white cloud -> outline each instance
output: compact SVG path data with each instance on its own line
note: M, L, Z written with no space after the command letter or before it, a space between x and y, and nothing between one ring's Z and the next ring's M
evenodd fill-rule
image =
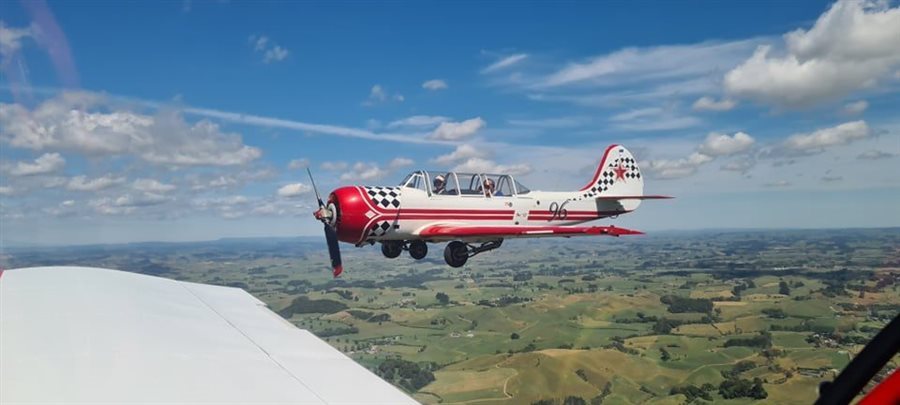
M529 55L524 53L520 53L507 56L488 66L481 70L481 73L489 73L494 72L505 69L518 63L526 59Z
M273 42L266 36L260 36L252 35L247 39L257 54L261 54L263 63L270 64L270 63L279 62L287 58L290 52L288 49Z
M433 79L431 80L425 81L422 85L423 88L428 90L435 91L449 88L445 80L439 79Z
M789 149L801 152L818 152L828 147L846 144L858 140L864 139L869 136L870 130L865 121L860 120L841 124L834 127L821 129L808 134L796 134L791 136L785 141L784 146Z
M699 125L701 121L695 117L678 115L674 110L674 107L666 108L654 107L635 109L617 114L609 118L615 128L630 131L652 131L682 129Z
M900 63L900 48L897 44L900 37L900 7L890 9L888 1L856 0L838 0L828 11L821 15L812 28L808 30L799 29L784 35L786 50L784 54L774 56L772 46L760 46L748 60L725 75L724 86L730 94L781 107L796 108L805 107L824 101L842 97L856 90L875 86L878 80L892 73Z
M846 115L859 115L867 109L869 105L866 100L859 100L859 101L848 103L843 107L842 112Z
M704 142L698 149L703 154L715 157L731 155L749 150L753 145L755 141L753 137L743 132L738 132L731 136L713 132L708 135Z
M220 189L231 188L243 183L244 179L239 179L234 175L220 175L215 177L203 179L195 178L191 180L191 190L198 191L213 189Z
M412 116L391 122L387 126L388 128L407 127L432 127L449 120L449 117L439 116L415 115L417 116Z
M412 159L401 157L397 157L390 161L387 167L392 170L404 167L409 166L415 163Z
M397 93L390 95L388 91L383 86L379 84L374 84L371 89L367 100L363 102L363 105L370 106L377 104L386 102L390 100L399 102L403 102L406 98L401 94Z
M138 194L126 194L119 197L112 201L113 205L120 207L141 207L159 205L172 200L172 197L168 197L160 194L146 192Z
M381 85L376 84L371 87L369 96L369 100L376 101L387 101L387 95L385 91Z
M470 144L461 144L452 152L448 154L440 156L434 159L434 162L443 165L447 165L472 158L486 158L491 154L483 148L477 148Z
M612 53L595 57L585 62L571 63L551 74L538 80L535 87L546 88L570 85L595 86L610 86L688 77L706 77L718 69L730 68L738 61L746 57L747 52L752 49L759 40L753 40L726 42L708 42L686 45L672 45L638 48L625 48Z
M345 170L348 166L348 162L338 161L327 161L320 164L321 169L329 171L338 171Z
M254 46L254 51L265 51L266 47L269 40L267 36L261 36L257 37L251 35L249 39Z
M826 175L821 178L822 181L825 182L829 183L836 182L843 180L843 176L831 175Z
M377 165L373 163L358 162L353 165L352 170L342 174L339 179L342 181L370 181L379 179L385 176L388 172Z
M288 184L281 187L277 190L277 194L279 197L290 198L296 197L307 193L313 189L308 185L300 183L291 183L293 184Z
M869 131L864 122L858 121L816 131L810 134L797 134L776 145L765 148L756 155L750 154L756 142L753 137L743 132L738 132L732 135L713 132L708 134L702 143L696 147L695 151L686 158L652 160L645 165L646 171L655 178L664 179L674 179L686 177L694 174L703 166L719 158L729 156L739 156L734 160L730 161L721 166L721 170L747 173L756 166L757 158L774 158L818 153L824 148L849 142L867 136ZM773 162L772 166L788 165L797 163L793 160Z
M491 160L477 157L473 157L466 160L453 168L452 170L458 172L494 173L499 174L522 175L530 173L532 169L528 164L518 164L508 165L498 164Z
M568 117L561 117L532 119L513 119L507 120L508 124L516 126L547 129L568 128L582 126L589 124L592 121L590 117L578 116L572 116Z
M70 178L66 184L66 189L74 191L97 191L109 188L121 184L125 182L125 178L121 177L116 177L111 174L107 174L103 176L91 179L87 178L85 175L81 175Z
M643 167L657 178L662 179L673 179L686 177L696 173L699 167L714 160L713 157L698 152L694 152L686 158L674 160L664 159L650 161Z
M791 183L786 180L777 180L777 181L766 183L764 185L765 187L776 188L782 188L791 186Z
M856 159L863 160L875 160L891 158L896 156L896 154L882 151L878 150L869 150L858 155Z
M731 99L726 98L716 101L713 97L705 96L696 100L693 104L692 108L696 111L728 111L734 108L737 104L737 102Z
M154 116L140 114L121 109L108 110L112 107L102 95L84 92L67 92L45 101L31 111L18 104L0 104L0 140L14 147L36 150L55 149L74 151L90 155L130 155L147 162L163 165L185 166L204 165L215 166L244 165L260 157L262 152L257 148L244 145L239 134L223 133L216 124L204 119L192 124L187 122L176 112L164 112Z
M26 38L33 37L34 32L32 27L18 28L7 27L4 22L0 20L0 66L6 65L12 56L21 49L22 40Z
M12 187L8 186L0 186L0 196L9 196L13 195L15 191Z
M460 122L443 122L428 136L433 139L440 140L456 141L468 138L474 135L487 124L481 117L478 117Z
M308 168L310 164L309 159L303 158L301 159L294 159L289 162L288 167L289 169L294 170L303 169Z
M175 185L163 183L159 181L154 179L143 178L141 179L136 179L132 184L132 188L138 191L149 193L164 193L172 191L177 188Z
M744 156L744 157L736 159L727 163L721 167L722 170L727 171L732 171L742 173L746 173L750 171L756 164L756 160L748 156Z
M17 162L15 166L10 169L10 173L14 176L25 176L49 174L61 170L65 164L65 160L59 153L46 153L35 159L33 163L23 162Z
M287 49L277 45L276 45L269 49L264 52L263 62L269 64L267 63L278 62L284 60L289 55L289 51Z

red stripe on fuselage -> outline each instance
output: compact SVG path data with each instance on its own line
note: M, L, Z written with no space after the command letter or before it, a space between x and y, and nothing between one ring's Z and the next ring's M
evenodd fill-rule
M385 215L381 217L386 219L413 220L445 219L454 220L512 220L514 215L471 215L455 214L445 215L423 214L406 214L402 212L398 215Z
M510 215L514 214L515 210L494 210L472 209L429 209L421 208L423 209L411 208L402 208L398 210L392 210L395 212L421 214L506 214Z

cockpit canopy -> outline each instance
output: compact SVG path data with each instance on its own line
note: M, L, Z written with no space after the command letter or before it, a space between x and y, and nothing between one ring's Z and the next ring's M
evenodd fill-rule
M419 189L424 191L430 196L439 195L485 196L506 196L523 195L529 193L529 189L514 179L511 175L501 174L493 174L433 171L419 170L411 173L401 182L399 186ZM488 185L489 190L485 191L485 184Z

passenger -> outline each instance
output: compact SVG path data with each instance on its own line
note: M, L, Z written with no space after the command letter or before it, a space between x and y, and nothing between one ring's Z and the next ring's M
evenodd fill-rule
M486 178L483 183L483 190L486 197L492 197L494 192L494 183L492 179L488 178Z
M447 191L445 189L446 183L444 175L437 175L433 181L433 193L437 195L443 194Z

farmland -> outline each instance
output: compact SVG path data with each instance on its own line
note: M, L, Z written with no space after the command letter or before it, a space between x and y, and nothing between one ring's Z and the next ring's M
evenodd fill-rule
M715 231L661 234L638 238L509 241L499 250L480 255L458 270L447 267L440 258L440 245L433 245L428 259L417 262L405 256L392 260L384 259L376 249L345 249L345 276L333 281L327 270L327 253L318 239L258 239L172 244L141 244L42 249L8 249L1 258L4 267L69 263L115 268L199 282L244 288L300 328L309 329L348 355L426 403L529 403L569 399L573 403L683 403L687 400L747 403L763 400L778 403L811 402L819 383L834 376L875 332L900 311L900 230L894 229L802 231Z

